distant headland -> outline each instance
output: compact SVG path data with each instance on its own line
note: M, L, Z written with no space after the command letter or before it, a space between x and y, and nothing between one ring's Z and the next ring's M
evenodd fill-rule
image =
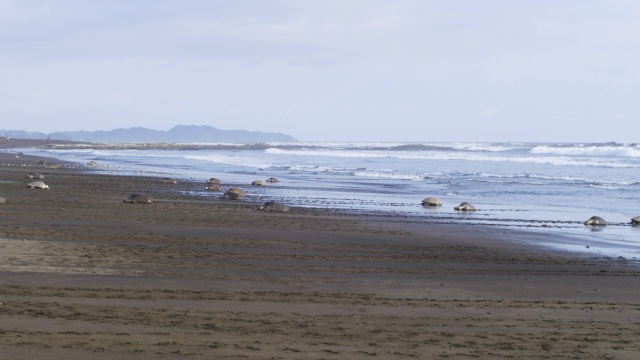
M242 130L222 130L211 126L179 125L166 131L137 127L125 129L121 128L107 131L72 131L45 133L20 130L0 130L4 139L11 138L72 141L77 142L101 142L134 143L251 143L274 142L289 142L298 141L288 134Z

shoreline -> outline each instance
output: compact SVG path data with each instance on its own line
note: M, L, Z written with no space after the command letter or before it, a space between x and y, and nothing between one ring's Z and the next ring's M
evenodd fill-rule
M640 267L640 251L631 243L624 245L625 236L633 236L633 230L622 235L620 227L626 228L632 226L625 223L610 223L607 229L587 228L579 222L581 229L556 227L553 221L546 222L537 220L522 220L519 225L517 219L512 223L502 223L509 220L495 218L496 223L476 223L472 221L462 221L459 214L454 214L432 218L416 214L414 209L409 212L361 209L341 207L327 210L360 217L360 219L377 217L386 223L396 221L400 222L407 221L411 223L426 224L431 227L448 226L453 226L459 229L477 229L484 228L490 232L502 229L508 229L520 242L530 240L529 245L548 251L566 253L572 256L598 258L604 258L634 264ZM109 165L87 166L79 162L65 161L65 167L77 170L85 170L94 174L120 176L150 176L152 182L154 175L158 177L176 175L168 173L148 171L116 170L117 165ZM177 177L178 181L184 184L191 183L191 187L180 187L182 191L191 193L203 199L207 198L212 194L203 194L200 188L202 184L193 177ZM28 148L34 140L27 140L22 147L12 148L17 152L23 148ZM100 144L80 143L80 149L86 145L93 148L97 145L110 145ZM229 183L228 186L246 187L247 183ZM302 204L305 209L322 211L323 209ZM75 147L75 143L69 144L63 143L59 144L62 148ZM58 159L49 157L48 161L54 163L63 163ZM602 230L607 230L607 234L599 234L599 236L590 236ZM135 144L137 149L144 149L145 144ZM549 238L562 239L561 241L548 241ZM289 203L290 207L298 204ZM256 202L257 207L263 203ZM27 166L38 166L32 163ZM245 199L246 203L252 199ZM53 143L51 148L56 148ZM23 140L11 140L19 142ZM421 231L427 231L424 227ZM39 157L43 155L32 155ZM504 240L510 242L514 240Z
M36 148L52 146L52 147L59 146L79 146L92 144L87 142L59 140L35 139L17 139L11 138L8 140L5 138L0 138L0 149L27 148Z
M1 352L16 359L46 355L59 359L173 358L394 358L471 357L494 358L602 357L633 358L640 350L636 340L639 322L632 317L640 304L637 294L638 268L616 259L575 256L569 253L543 250L517 240L533 234L519 230L446 224L420 223L409 218L352 214L331 210L295 208L289 213L263 213L250 204L188 194L189 183L165 184L153 177L104 175L72 168L38 169L37 158L0 151L0 163L11 164L0 168L0 195L8 200L0 206L0 286ZM50 190L25 189L25 173L41 169ZM147 192L154 202L150 205L122 203L132 192Z
M611 256L596 250L594 246L586 236L573 234L557 229L529 229L525 226L511 226L505 227L501 224L493 225L468 223L435 221L411 214L389 213L382 211L369 211L361 210L305 208L305 211L313 211L335 213L355 217L363 221L365 220L378 225L399 223L410 224L417 232L433 231L434 227L439 229L441 234L446 233L451 226L458 232L463 232L469 236L474 237L477 231L487 234L484 238L489 239L493 233L505 230L510 233L510 238L516 238L516 240L503 239L498 240L504 243L520 243L534 250L546 251L576 257L591 258L630 264L640 265L640 257L629 258L618 256ZM52 157L43 158L49 163L61 164L66 170L83 171L90 174L105 176L148 177L148 182L159 181L158 174L148 173L143 173L136 175L130 173L124 174L113 173L106 169L98 169L73 162L68 162ZM582 242L581 247L592 249L588 251L583 249L568 250L544 240L551 237L569 240L573 243ZM59 144L63 147L89 144L85 143L51 140L54 146ZM14 149L31 148L35 140L16 140L20 147ZM182 184L200 184L192 179L181 179ZM194 192L195 186L180 188L184 192ZM35 161L31 161L26 167L42 167ZM256 206L262 205L262 203L247 200L242 203L250 203ZM194 195L194 197L202 199L208 198L209 196ZM243 184L227 184L231 186L243 186ZM28 155L29 157L42 158L42 156ZM530 239L541 239L531 243ZM171 190L170 188L164 187L160 189ZM23 159L27 155L22 154Z

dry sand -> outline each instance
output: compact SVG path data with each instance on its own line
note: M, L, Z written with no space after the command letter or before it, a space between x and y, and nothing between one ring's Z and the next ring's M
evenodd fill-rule
M289 214L256 212L254 204L218 199L216 195L203 193L204 182L162 183L159 178L108 176L65 166L51 170L37 164L37 159L0 149L0 195L8 200L0 206L0 355L1 359L202 359L225 358L278 359L391 359L417 358L640 359L640 269L617 259L591 258L542 251L525 244L530 234L496 228L428 224L419 219L345 214L337 211L294 208ZM51 190L26 189L27 172L42 171ZM153 199L152 205L122 203L133 192L144 192Z

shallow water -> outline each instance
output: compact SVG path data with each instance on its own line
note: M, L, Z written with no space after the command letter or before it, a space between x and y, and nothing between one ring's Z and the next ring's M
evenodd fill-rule
M391 143L344 143L275 143L248 147L229 145L179 151L178 147L159 150L134 150L79 148L74 149L20 150L25 153L54 157L83 164L92 160L98 163L96 170L117 174L142 174L192 179L203 182L213 176L227 183L246 184L250 191L247 201L277 200L293 206L336 208L359 212L381 212L424 217L425 221L462 223L517 228L539 232L555 232L573 236L574 241L545 245L567 250L640 260L640 227L629 226L630 218L640 215L640 148L635 144L615 144L431 143L413 144ZM609 222L609 227L595 229L584 226L583 222L593 215L601 216ZM445 205L437 209L421 207L421 200L429 196L437 196ZM452 208L463 201L472 202L479 211L465 214L458 213ZM262 188L250 187L251 181L276 177L282 181ZM212 195L203 191L195 190L195 194Z

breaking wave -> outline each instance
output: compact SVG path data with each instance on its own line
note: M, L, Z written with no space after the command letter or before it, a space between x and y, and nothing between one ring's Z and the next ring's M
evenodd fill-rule
M627 144L607 143L605 144L568 145L545 145L537 146L531 149L530 153L535 154L551 154L567 156L607 157L619 157L640 158L640 147L635 144Z

